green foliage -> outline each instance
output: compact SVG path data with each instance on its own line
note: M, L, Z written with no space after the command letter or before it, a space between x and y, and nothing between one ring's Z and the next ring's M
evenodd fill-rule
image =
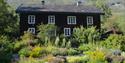
M2 36L2 34L6 35L11 36L10 38L14 36L15 34L16 36L19 28L18 27L18 23L19 23L17 18L19 17L15 14L15 11L11 9L11 7L4 1L6 0L0 0L0 10L1 8L0 15L0 31L1 29L0 33Z
M48 25L40 24L42 25L38 26L39 34L38 32L38 36L42 41L46 41L45 40L46 37L51 38L55 37L56 26L51 24L46 24Z
M21 36L21 38L22 42L26 43L31 42L29 41L34 39L34 38L33 34L28 32L25 32L23 36Z
M60 38L58 37L56 37L55 44L55 46L59 47L57 46L59 46Z
M124 46L121 46L125 44L123 44L124 42L124 36L120 35L113 34L115 35L110 35L105 41L101 42L101 45L107 48L112 49L122 49L120 48ZM122 43L122 44L121 45L121 43Z
M35 46L32 50L30 54L30 57L39 57L43 55L44 54L46 53L41 53L45 51L43 50L42 49L40 46Z
M59 56L55 57L52 55L48 55L47 57L42 60L46 61L46 63L65 63L63 58L57 57Z
M32 58L22 58L17 62L20 63L45 63L45 61L44 60L40 60Z
M86 56L82 56L78 57L80 56L75 56L67 57L67 62L70 63L87 63L88 59L89 58L85 55Z
M31 46L29 45L33 44L37 43L37 39L36 41L34 35L30 34L32 33L25 32L23 36L22 36L20 40L16 40L16 43L14 45L14 50L17 51L24 47Z
M124 29L125 22L124 24L125 18L124 20L125 15L123 16L119 16L116 21L117 21L118 25L118 29L121 29L119 30L125 34L125 27Z
M79 46L78 50L82 51L86 51L95 50L97 46L98 45L92 44L83 44Z
M6 36L0 36L0 62L3 63L10 63L12 55L12 50L13 52L12 47L13 49L13 45L11 41L12 40L8 40L10 39Z
M36 58L44 56L44 55L48 54L49 51L46 50L45 47L37 46L33 47L26 47L21 49L18 53L21 57L31 57Z
M72 48L71 48L67 50L68 55L76 55L80 54L80 52Z
M90 1L92 4L93 5L101 9L105 14L103 17L103 21L104 21L111 16L112 16L112 13L110 8L107 4L107 1L109 0L90 0Z
M109 30L114 30L116 32L120 32L124 34L125 30L124 25L125 25L124 20L125 22L124 16L125 18L125 15L119 14L113 14L113 16L111 16L111 17L107 19L108 20L104 22L102 26L103 29L106 29L106 31Z
M67 54L67 49L65 48L59 48L54 50L53 49L52 53L54 56L58 56L58 55L62 56L66 56Z
M61 47L66 47L66 39L64 37L63 40Z
M95 51L89 51L84 53L88 56L89 56L89 60L88 63L106 63L105 56L105 52L104 51L100 49L96 49Z
M29 57L31 52L31 48L29 47L24 47L26 48L22 48L18 53L21 57Z
M93 44L97 42L100 38L100 34L99 33L94 27L88 28L86 29L81 26L80 28L75 28L75 31L73 33L74 38L78 41L79 41L80 44L87 43L93 43Z
M68 41L66 46L67 48L71 48L71 41Z
M112 15L111 10L106 4L106 0L96 0L95 6L96 4L96 6L104 11L105 15L104 17L107 18L111 16Z

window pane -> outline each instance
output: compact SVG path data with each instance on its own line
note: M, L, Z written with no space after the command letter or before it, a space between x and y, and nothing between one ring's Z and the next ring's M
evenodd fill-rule
M71 34L71 29L69 28L64 28L64 35L66 36L70 36Z
M35 24L35 16L33 15L29 15L28 18L28 24Z
M48 16L48 24L55 24L55 16Z
M34 34L35 34L35 28L28 28L28 32L30 32Z
M68 16L67 19L67 23L70 24L76 24L76 16Z
M89 25L93 25L93 17L92 16L88 16L87 19L87 23L88 27Z

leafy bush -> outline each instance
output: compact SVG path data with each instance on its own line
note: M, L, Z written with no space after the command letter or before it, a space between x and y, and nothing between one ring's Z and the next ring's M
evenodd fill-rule
M87 44L86 44L79 46L78 50L79 49L81 51L86 51L90 50L90 46Z
M43 48L46 52L46 54L52 54L53 51L57 50L57 47L50 45L51 46L43 47Z
M45 61L40 59L28 58L22 58L17 62L20 63L45 63Z
M32 50L30 54L31 57L39 57L43 55L44 54L46 54L41 52L43 51L42 48L39 46L35 46Z
M89 60L88 63L105 63L106 62L105 58L105 54L106 54L103 50L99 49L94 50L96 51L89 51L84 53L88 56L89 56Z
M34 47L27 47L23 48L18 52L21 57L30 57L28 56L32 57L36 57L34 58L39 57L49 54L48 53L50 52L48 51L47 51L45 47L36 46Z
M88 57L86 56L70 56L72 57L67 57L67 62L70 63L87 63L88 59Z
M68 41L66 46L67 48L71 48L71 41Z
M26 48L22 48L18 53L21 57L29 57L31 52L31 48L29 47L24 47Z
M48 63L65 63L63 58L59 57L54 57L53 55L49 55L42 60L46 61Z
M62 43L61 47L64 47L62 48L66 47L66 39L64 37Z
M67 50L68 55L76 55L80 54L80 52L74 49L71 48Z
M73 33L74 38L80 43L78 44L89 43L94 43L100 39L100 34L99 33L95 28L95 27L88 28L86 29L81 26L80 28L75 28L75 31Z
M10 63L12 56L13 46L13 42L12 44L11 40L8 40L10 39L6 36L0 36L0 63Z
M50 38L50 39L54 37L55 37L56 34L55 33L57 27L54 25L50 24L44 25L46 24L42 24L39 26L38 27L39 32L37 36L44 42L46 37Z
M110 35L106 40L101 42L101 46L111 49L123 49L121 50L125 49L121 47L125 47L123 46L124 44L123 45L124 42L124 37L120 35L117 35L113 34L115 35Z
M18 51L24 47L26 47L37 43L37 41L35 39L34 35L30 33L26 32L25 32L23 36L21 36L20 40L16 40L14 46L14 50L17 51Z
M95 50L97 46L95 45L97 44L83 44L79 46L78 50L82 52L86 51Z
M56 37L55 43L55 47L56 45L58 48L60 39L59 37Z
M56 49L52 51L52 53L54 56L58 56L58 55L62 56L66 56L67 54L67 49L63 48L58 48L60 49Z

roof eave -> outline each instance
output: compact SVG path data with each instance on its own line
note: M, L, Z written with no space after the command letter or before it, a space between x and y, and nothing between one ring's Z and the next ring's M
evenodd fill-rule
M77 13L88 14L88 13L91 14L96 14L105 15L105 13L103 12L65 12L61 11L63 12L59 11L22 11L18 9L17 8L16 13L43 13L41 12L48 13Z

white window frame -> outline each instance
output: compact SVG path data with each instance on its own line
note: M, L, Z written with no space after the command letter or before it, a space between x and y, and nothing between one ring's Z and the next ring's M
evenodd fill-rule
M64 36L71 36L71 28L64 28Z
M36 16L34 15L28 15L28 24L35 24L36 18Z
M48 24L55 24L55 16L53 15L49 15L48 18Z
M93 16L87 16L87 26L93 25Z
M35 32L36 29L32 27L33 28L28 28L28 32L35 34L36 30Z
M76 24L76 16L67 16L67 24Z

